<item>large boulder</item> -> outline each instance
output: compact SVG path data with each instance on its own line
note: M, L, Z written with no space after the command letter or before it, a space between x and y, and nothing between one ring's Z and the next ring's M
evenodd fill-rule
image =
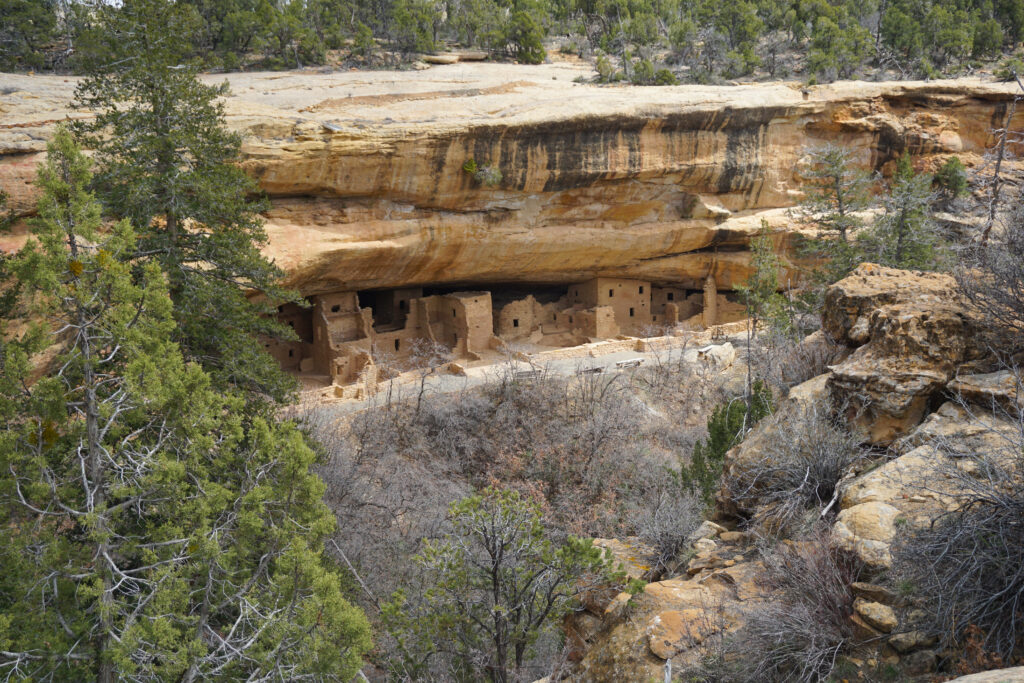
M828 383L833 406L845 412L851 424L872 444L885 445L910 432L926 415L930 403L952 378L957 367L964 359L970 327L953 278L945 275L908 272L863 263L848 277L832 286L827 293L823 324L833 337L851 346L860 345L847 359L835 366Z
M1020 375L1009 370L1002 370L996 372L959 376L948 384L948 390L966 401L989 409L1004 412L1010 415L1019 416L1024 410L1024 386Z
M609 607L604 619L604 627L592 642L577 668L581 680L646 680L653 677L660 679L666 660L671 660L673 668L678 671L698 663L720 637L738 630L745 624L749 611L771 599L771 594L758 578L764 566L758 561L745 560L745 547L703 539L716 547L712 550L698 551L697 558L703 567L694 573L647 584L644 590L631 598L624 594ZM628 604L628 609L615 608Z
M889 268L870 263L863 263L847 277L831 286L826 293L825 304L822 315L823 328L838 342L854 347L868 342L870 317L877 310L885 306L902 303L917 303L923 305L946 302L957 299L959 295L955 280L951 276L934 273L925 273Z
M949 683L1024 683L1024 666L995 670L968 675L954 679Z
M840 512L833 527L833 535L837 542L855 553L869 566L876 569L887 569L892 563L892 545L899 542L900 535L914 529L926 527L941 515L957 507L965 482L975 474L979 457L998 467L1007 467L1019 454L1012 448L1019 434L1017 424L1006 416L947 401L908 436L893 444L893 450L899 456L854 478L846 488L840 500Z

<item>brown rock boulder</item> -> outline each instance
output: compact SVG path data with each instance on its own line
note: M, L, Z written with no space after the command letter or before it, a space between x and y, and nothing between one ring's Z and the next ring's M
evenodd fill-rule
M880 632L887 633L891 632L897 627L899 623L894 610L890 607L880 603L857 598L854 603L855 612L869 625Z
M929 401L944 388L965 356L969 327L953 277L937 274L927 274L883 268L872 264L862 264L848 277L832 286L827 293L823 324L836 339L860 348L835 367L828 385L833 406L846 412L851 425L863 433L869 443L885 445L908 433L921 422L927 411Z
M991 410L1005 411L1011 415L1019 415L1024 409L1024 387L1021 376L1008 370L989 373L959 376L948 384L948 389L966 401Z
M957 678L949 683L1024 683L1024 667L1013 667L1011 668L990 671L973 674Z
M827 292L822 317L823 328L837 341L855 347L866 343L870 336L870 315L884 306L901 303L914 303L924 305L930 303L955 301L959 295L955 280L948 275L908 271L889 268L870 263L863 263L847 277L831 286Z
M880 569L891 567L892 562L890 544L896 534L895 520L902 514L899 509L889 504L877 502L867 502L845 509L841 511L833 528L833 536L839 545L852 551L869 566Z
M697 663L704 655L707 644L716 636L737 631L745 623L748 610L772 598L757 578L763 566L760 562L743 562L730 567L702 572L697 578L679 577L648 584L644 591L630 599L625 618L610 623L606 616L606 627L578 665L579 680L645 680L661 676L666 659L671 659L675 669L680 670Z

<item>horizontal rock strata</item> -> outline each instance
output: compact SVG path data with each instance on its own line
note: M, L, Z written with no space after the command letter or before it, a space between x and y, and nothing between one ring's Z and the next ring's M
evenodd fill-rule
M267 218L269 253L289 273L289 283L308 294L406 286L577 282L596 277L626 277L698 288L710 272L726 291L745 279L749 269L748 241L766 219L778 229L779 250L793 254L789 215L799 185L795 170L806 147L829 142L847 145L864 167L882 168L906 148L928 165L956 153L971 164L990 142L989 130L1003 119L1012 88L973 80L923 83L845 83L801 89L793 83L726 87L610 87L573 83L583 68L566 64L527 66L458 63L415 73L394 72L229 74L233 94L225 101L229 125L244 134L243 165L273 200ZM34 195L30 182L56 121L89 114L70 110L74 78L4 75L7 92L0 107L0 180L19 212L30 211ZM470 160L501 175L482 183L462 168Z

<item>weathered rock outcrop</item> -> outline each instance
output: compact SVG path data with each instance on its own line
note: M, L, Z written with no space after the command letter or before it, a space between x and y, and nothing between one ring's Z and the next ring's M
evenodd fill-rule
M846 412L872 444L886 444L916 426L925 415L928 402L952 379L955 368L965 359L969 326L954 279L948 275L913 273L864 264L828 291L822 324L837 340L858 348L845 360L833 368L828 382L833 404Z
M699 289L709 271L723 290L747 278L747 241L764 219L784 228L797 188L795 170L803 148L832 140L850 147L862 165L879 169L905 148L928 164L954 152L971 164L989 142L989 129L1002 119L1012 88L973 80L924 83L845 83L801 89L793 84L671 88L603 87L571 82L584 67L556 64L537 67L458 63L423 72L230 74L233 93L225 102L229 125L244 134L243 165L273 200L267 219L270 253L289 274L290 283L308 294L412 285L579 282L599 276L635 278ZM69 109L74 78L3 75L5 95L0 106L0 182L22 212L32 207L31 177L55 123L69 116L89 116ZM482 185L461 169L468 159L499 169L502 179L494 186ZM779 233L779 248L786 251L790 237Z
M865 441L882 441L872 427L882 422L889 453L858 462L841 478L831 511L832 541L857 555L867 565L866 581L892 566L894 552L909 532L926 526L961 503L966 481L990 471L982 462L1007 469L1020 458L1021 377L1007 371L980 375L959 370L976 367L969 349L974 327L951 277L885 269L867 263L828 291L825 330L853 351L824 374L791 388L772 416L763 420L727 455L717 509L723 521L741 522L758 514L758 487L735 485L749 466L757 463L816 409L841 419L854 394L868 411L846 415L853 429L862 429ZM636 680L659 676L668 661L679 672L714 650L719 638L739 631L758 607L780 598L767 590L758 553L744 544L748 532L718 531L692 544L693 559L677 575L648 585L644 592L628 601L622 596L600 617L590 615L588 645L579 666L584 678L595 680ZM852 607L849 624L862 649L850 654L850 664L869 668L885 663L911 676L930 675L940 661L937 638L923 629L920 601L879 584L859 582L851 585ZM1015 670L983 676L977 680L1017 680ZM743 501L729 500L736 488L743 491Z
M997 459L1013 457L1014 436L1020 436L1016 418L1021 402L1021 378L1010 372L958 375L958 370L975 355L969 344L976 327L953 279L947 275L901 271L866 263L828 290L822 326L837 340L855 350L826 374L792 388L774 416L761 422L726 458L725 478L734 477L776 440L787 438L787 429L812 409L843 412L850 427L871 444L889 445L894 457L852 478L843 489L833 533L836 540L858 554L870 567L885 568L891 565L891 545L898 540L900 527L924 526L956 504L954 496L962 484L957 475L974 461L959 456L981 454ZM722 486L719 509L726 514L751 514L730 500L730 487ZM751 491L745 506L757 505L756 491Z
M770 592L757 580L763 564L751 558L752 549L743 544L743 534L716 531L722 527L713 526L709 535L694 542L695 555L682 575L647 584L643 591L631 598L622 593L600 612L592 609L575 617L568 631L590 645L584 649L576 670L583 680L644 680L661 677L666 660L670 660L677 671L695 665L706 654L704 646L737 630L745 623L744 612L771 599Z

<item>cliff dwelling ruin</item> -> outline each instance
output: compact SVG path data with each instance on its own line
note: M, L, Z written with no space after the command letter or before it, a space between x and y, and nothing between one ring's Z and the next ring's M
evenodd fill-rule
M476 361L509 345L517 348L568 347L626 336L646 336L683 326L693 328L740 320L744 310L731 293L718 293L714 278L709 276L698 290L694 283L656 284L644 280L600 277L564 286L491 285L487 290L465 291L454 288L411 287L368 291L345 291L311 296L308 309L290 303L279 308L279 319L294 329L299 339L293 342L267 342L267 350L288 370L326 384L374 384L378 378L428 362L422 355L428 347L447 350L453 360Z

